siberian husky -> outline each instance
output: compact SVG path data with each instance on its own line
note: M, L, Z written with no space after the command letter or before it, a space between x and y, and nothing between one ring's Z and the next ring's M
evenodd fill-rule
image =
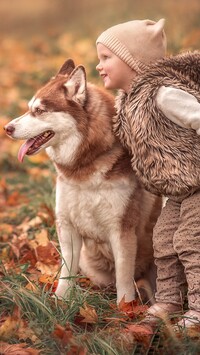
M147 277L153 264L152 237L152 231L161 209L161 199L146 191L139 182L132 170L129 156L112 132L112 118L115 114L114 99L112 95L90 83L86 83L86 74L83 66L75 66L73 61L69 59L63 65L58 73L43 87L36 94L29 103L29 109L24 115L13 120L4 127L8 136L20 140L26 140L19 150L18 157L21 162L25 155L34 155L44 148L57 169L56 200L56 216L57 230L63 262L56 294L60 298L66 298L70 286L79 270L99 286L106 286L115 282L117 293L117 302L124 298L127 303L136 298L136 293L134 280Z

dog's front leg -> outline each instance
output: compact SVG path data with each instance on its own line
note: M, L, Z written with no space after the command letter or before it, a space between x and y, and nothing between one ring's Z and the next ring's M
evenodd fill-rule
M124 298L125 302L129 302L135 299L135 289L133 281L135 272L135 266L137 247L137 238L134 232L132 230L131 233L115 233L110 239L111 246L113 253L115 264L116 281L117 297L117 304Z
M56 187L56 208L57 230L61 253L61 258L62 266L58 286L56 290L56 295L61 298L67 298L67 292L70 286L74 284L75 279L74 278L77 274L79 265L80 253L81 248L82 244L82 239L77 230L73 226L71 219L74 216L70 215L71 211L70 207L69 192L69 187L63 180L58 177Z
M73 227L67 222L65 218L61 217L57 217L57 230L61 253L62 263L61 271L57 288L55 294L60 298L66 298L70 287L74 284L75 278L74 278L77 274L78 270L82 241L80 237Z

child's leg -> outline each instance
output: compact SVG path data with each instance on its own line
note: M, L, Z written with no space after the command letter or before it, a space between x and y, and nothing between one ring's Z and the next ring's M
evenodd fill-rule
M183 267L174 248L173 242L174 234L177 230L179 226L180 222L180 209L181 203L173 201L169 199L166 204L162 211L160 216L154 229L153 244L154 242L154 252L155 262L157 266L157 283L156 302L158 303L173 304L181 307L183 302L182 292L186 282L184 274Z
M181 205L181 223L177 231L174 236L174 246L185 269L185 272L188 285L188 301L189 309L194 310L200 312L200 191L197 192L185 199L183 201Z
M179 260L176 252L173 246L173 239L175 231L178 229L180 221L180 204L169 199L163 209L154 229L154 234L153 238L155 262L157 266L157 291L155 296L156 300L156 303L148 309L146 317L142 321L141 323L149 323L153 326L158 324L160 322L160 318L164 319L171 314L174 314L182 310L182 303L183 298L181 294L181 291L186 282L183 271L183 267Z

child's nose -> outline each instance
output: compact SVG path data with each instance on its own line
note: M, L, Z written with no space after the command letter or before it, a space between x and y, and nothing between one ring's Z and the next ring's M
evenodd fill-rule
M99 71L103 68L101 66L99 62L96 67L96 70Z

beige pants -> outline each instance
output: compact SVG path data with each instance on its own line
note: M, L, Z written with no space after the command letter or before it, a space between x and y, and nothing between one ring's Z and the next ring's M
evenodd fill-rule
M188 291L188 305L190 309L200 311L200 189L191 195L183 199L179 198L169 198L165 206L162 211L154 230L154 234L153 238L155 262L158 269L156 302L172 303L177 304L183 304L183 294L186 284Z

